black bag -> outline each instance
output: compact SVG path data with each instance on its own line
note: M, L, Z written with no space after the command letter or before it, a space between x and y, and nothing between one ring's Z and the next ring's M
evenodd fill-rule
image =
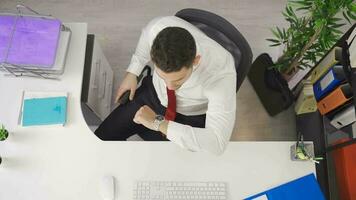
M287 81L284 79L280 72L278 72L275 68L271 68L271 69L266 68L265 71L264 75L264 79L266 86L272 90L273 90L280 93L284 101L282 106L283 106L284 109L286 109L292 104L294 100L294 96L290 89L289 88Z
M273 116L281 112L286 109L293 104L294 100L294 95L290 90L287 82L278 71L274 69L269 69L273 64L271 57L266 53L265 53L258 56L253 63L250 70L248 75L249 79L264 107L270 116Z

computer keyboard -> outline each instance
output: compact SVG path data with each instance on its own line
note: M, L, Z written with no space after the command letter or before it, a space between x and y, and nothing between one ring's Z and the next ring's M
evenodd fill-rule
M223 182L187 182L165 181L137 181L134 186L134 200L227 200L227 183Z

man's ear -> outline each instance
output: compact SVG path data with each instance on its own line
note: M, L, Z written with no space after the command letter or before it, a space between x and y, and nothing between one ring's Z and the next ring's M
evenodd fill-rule
M199 62L201 57L202 56L198 55L194 58L193 63L193 65L197 65Z

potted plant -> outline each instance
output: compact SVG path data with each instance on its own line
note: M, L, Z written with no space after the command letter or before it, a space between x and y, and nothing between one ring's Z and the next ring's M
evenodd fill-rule
M9 134L9 132L5 129L6 128L2 125L0 129L0 141L2 141L6 140Z
M350 24L355 22L356 18L356 4L351 0L289 0L288 4L282 14L289 23L289 28L281 28L277 27L271 31L275 37L267 40L271 42L271 46L283 46L283 53L272 67L276 69L287 79L294 73L300 69L305 69L313 67L318 61L338 40L342 32L338 29L344 25L342 18L336 17L336 15L342 13L343 18L347 20Z
M351 0L288 0L287 6L282 13L285 18L289 23L289 26L284 28L277 27L271 30L275 38L266 39L271 42L271 47L280 46L283 50L275 63L272 58L266 53L260 55L256 58L251 67L249 72L248 77L259 98L269 115L273 116L288 108L294 101L294 95L290 89L288 82L299 69L309 69L315 65L319 60L338 40L342 32L339 28L345 25L343 18L350 23L354 23L356 18L356 4Z

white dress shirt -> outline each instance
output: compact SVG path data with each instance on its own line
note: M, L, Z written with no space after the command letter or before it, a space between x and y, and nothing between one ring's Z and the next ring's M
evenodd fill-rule
M171 121L168 122L167 138L182 147L192 151L207 151L216 154L221 154L225 149L229 141L235 123L236 101L236 73L234 64L234 60L231 54L216 42L208 37L201 31L193 25L175 16L154 18L142 31L137 47L127 71L138 76L141 72L146 64L151 61L150 52L153 41L158 33L166 27L181 27L189 31L192 35L196 43L197 49L197 55L201 56L199 63L193 67L193 72L189 78L179 89L175 91L177 104L176 111L187 116L206 114L206 119L205 128L198 128ZM154 70L153 77L153 84L161 104L167 108L168 102L165 82Z

